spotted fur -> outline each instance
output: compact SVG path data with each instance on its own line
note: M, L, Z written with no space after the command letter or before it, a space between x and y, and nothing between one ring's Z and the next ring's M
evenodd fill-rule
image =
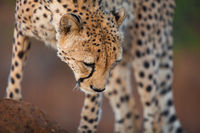
M111 0L107 1L95 0L16 0L15 21L12 61L7 90L6 97L18 100L22 100L21 89L21 84L23 73L23 69L30 47L29 37L33 37L56 49L61 60L68 64L73 71L78 85L86 94L83 108L81 114L81 119L78 132L96 132L101 113L102 90L105 91L104 95L108 98L115 114L115 132L128 133L138 132L141 128L141 119L134 101L132 94L130 79L131 68L133 68L138 90L143 108L144 126L143 131L147 133L178 133L183 132L179 120L177 119L173 103L172 92L171 88L173 75L173 65L172 58L173 54L172 47L172 25L174 9L175 5L174 0L167 0L163 1L159 0ZM110 72L111 68L122 59L122 61ZM122 23L125 17L125 8L126 10L126 20ZM120 32L125 36L124 41ZM111 78L108 80L109 74Z

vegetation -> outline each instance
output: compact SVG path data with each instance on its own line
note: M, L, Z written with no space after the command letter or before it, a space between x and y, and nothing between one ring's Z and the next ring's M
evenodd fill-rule
M195 50L200 50L200 7L200 1L198 0L176 0L176 7L174 21L174 42L175 49L186 48L192 49Z

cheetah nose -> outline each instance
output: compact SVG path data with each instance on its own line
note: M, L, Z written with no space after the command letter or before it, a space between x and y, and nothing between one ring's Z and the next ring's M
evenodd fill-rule
M101 89L97 88L95 88L91 85L90 84L90 88L96 92L102 92L106 89L105 88Z

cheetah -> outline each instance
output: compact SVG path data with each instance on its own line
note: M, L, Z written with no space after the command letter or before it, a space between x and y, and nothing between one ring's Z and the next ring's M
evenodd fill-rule
M141 1L137 0L133 1L129 0L116 0L112 1L103 1L103 4L106 8L111 10L122 6L126 8L127 17L120 27L120 31L124 32L123 49L123 59L111 72L104 94L108 98L115 115L115 132L127 133L140 132L141 130L141 119L132 94L132 89L130 75L133 69L136 83L136 88L139 93L143 109L143 127L142 132L149 133L180 133L184 132L178 118L177 119L175 108L173 102L172 83L173 79L173 51L172 47L173 41L173 25L172 27L175 4L175 0L168 0L164 1L158 0L147 0ZM83 108L81 116L88 113L87 104L85 104L86 109ZM84 119L80 121L83 123Z
M137 0L133 1L129 0L112 0L107 1L95 0L16 0L15 21L12 58L11 69L6 90L6 98L18 100L22 100L21 89L21 83L23 75L23 70L31 44L29 40L32 37L44 42L48 46L54 48L57 52L58 57L68 65L72 70L78 85L85 94L84 105L81 114L81 118L78 132L96 132L101 115L101 103L103 94L108 98L115 114L115 132L130 133L139 131L141 127L141 120L132 95L130 80L131 70L133 67L138 91L140 95L143 107L144 127L143 131L148 133L161 132L183 132L179 120L177 119L173 103L171 87L173 74L172 71L173 64L172 59L172 19L175 4L173 0L160 1L148 0L141 1Z

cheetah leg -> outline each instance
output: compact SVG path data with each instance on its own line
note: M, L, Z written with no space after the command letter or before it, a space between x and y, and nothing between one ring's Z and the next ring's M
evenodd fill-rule
M81 116L81 118L78 130L79 133L86 132L91 133L96 132L98 123L99 123L101 116L101 110L102 98L102 94L100 93L98 94L86 94L84 101L84 105L82 109Z
M182 132L182 129L179 121L177 117L176 118L176 113L175 108L173 102L173 93L172 89L173 71L173 62L169 57L171 58L172 56L172 51L168 51L170 55L166 55L162 60L160 64L159 75L159 84L159 102L161 109L161 116L163 131L165 133L178 133Z
M133 97L131 89L130 80L130 66L123 66L123 61L122 63L117 65L112 71L110 79L108 84L106 88L105 95L108 98L115 116L115 132L125 133L129 133L138 132L140 128L141 122L140 123L139 113L136 107Z
M13 47L12 52L12 61L11 68L8 80L8 85L6 89L6 98L12 98L10 99L20 100L22 99L21 88L21 84L23 73L23 69L28 52L30 48L30 44L28 38L24 36L22 32L18 29L17 25L16 24L14 31Z
M157 130L157 125L155 125L153 124L155 119L157 118L158 108L156 96L156 88L157 76L158 66L156 60L153 64L151 61L155 58L153 54L150 55L138 58L135 59L132 64L133 66L138 93L139 93L143 109L144 127L144 129L143 129L145 133L154 133L156 132L155 129Z
M173 76L173 59L172 61L173 52L172 48L173 42L173 38L171 32L172 34L173 29L172 25L169 23L173 23L173 17L165 14L163 16L164 20L163 27L160 31L163 43L165 47L163 48L163 52L160 58L160 67L158 75L159 95L159 103L161 108L161 112L160 121L162 121L162 126L161 124L164 133L179 133L183 132L179 121L176 115L175 106L174 108L173 99L173 92L172 88ZM175 1L173 0L169 1L163 1L164 4L168 7L175 7ZM174 8L167 9L169 8L163 8L164 12L167 12L173 14L174 12Z

